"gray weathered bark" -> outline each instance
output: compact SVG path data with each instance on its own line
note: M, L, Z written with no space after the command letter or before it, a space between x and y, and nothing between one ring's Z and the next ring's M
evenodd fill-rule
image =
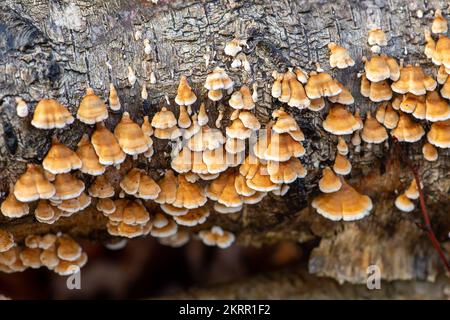
M261 123L267 123L272 110L281 105L270 97L271 72L291 66L301 66L308 70L314 69L314 62L320 62L323 68L329 71L327 42L334 41L349 49L356 62L355 67L342 71L332 71L333 75L352 91L357 105L364 113L376 107L359 94L359 82L355 74L362 69L362 55L370 56L370 50L366 42L367 31L374 25L382 27L391 38L384 52L408 63L423 63L430 70L435 70L423 55L423 28L431 23L432 9L440 7L448 14L445 1L419 1L410 4L407 0L375 1L283 1L161 1L156 5L144 0L87 1L79 0L5 0L0 5L0 185L1 196L23 171L27 162L41 162L48 149L52 134L56 134L66 144L74 148L84 132L92 132L93 128L78 122L63 130L48 131L38 130L30 125L31 115L24 119L16 117L14 97L20 96L33 108L41 98L56 97L74 114L88 84L106 100L110 81L116 85L123 107L138 121L145 115L152 116L165 102L165 93L173 101L179 76L188 73L197 95L205 102L211 115L216 115L217 105L207 100L203 86L206 75L215 66L225 66L237 85L258 82L260 99L255 111ZM331 222L316 214L308 205L316 193L320 170L313 165L319 161L322 165L331 164L337 140L322 129L321 123L327 109L320 112L292 110L306 136L305 146L307 153L302 160L308 170L307 178L295 182L285 197L268 196L261 204L245 207L242 213L229 215L213 215L207 224L218 224L236 233L242 245L259 245L284 239L301 242L317 240L319 244L313 251L309 261L309 272L355 283L365 282L367 265L375 263L381 265L384 279L435 279L439 262L424 232L416 227L415 222L421 222L419 211L408 214L398 212L393 206L396 192L406 187L412 177L390 147L376 146L359 154L351 152L352 169L351 183L374 200L375 208L371 215L361 221L349 223ZM448 217L450 180L448 150L440 150L440 160L434 163L424 162L420 154L420 143L408 146L408 153L419 163L433 222L440 240L446 239L450 224ZM12 222L0 216L0 227L11 230L20 242L27 234L61 230L78 237L107 238L104 218L92 208L50 226L39 224L30 216ZM234 37L246 39L250 47L244 49L252 67L252 73L228 70L231 62L223 53L224 44ZM156 176L168 165L170 148L165 142L156 142L154 159L148 164L141 158L138 163ZM148 57L144 53L142 40L135 41L136 30L142 32L142 37L150 40L152 51ZM127 66L132 66L139 80L132 88L127 82ZM121 113L111 113L106 125L112 129L119 120ZM148 85L149 99L143 102L139 93L143 85ZM157 78L156 84L149 84L152 70ZM204 54L211 55L209 67L205 65ZM417 18L418 9L424 12L424 18Z

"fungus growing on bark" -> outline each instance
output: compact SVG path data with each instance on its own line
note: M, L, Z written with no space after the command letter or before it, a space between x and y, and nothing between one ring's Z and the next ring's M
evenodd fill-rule
M427 93L426 100L426 110L425 119L432 122L439 121L444 121L450 118L450 106L447 101L442 98L437 91L432 91Z
M322 176L320 180L319 181L319 190L325 193L330 193L338 191L341 188L342 184L341 180L329 167L325 167L322 171Z
M340 175L346 175L350 173L352 168L352 166L349 160L344 156L337 152L335 158L333 166L334 173L335 172Z
M8 231L6 230L0 229L0 252L2 253L7 251L11 249L14 245L15 244L13 235Z
M197 98L189 84L186 76L182 75L180 78L180 82L177 91L177 95L175 98L175 102L180 106L188 106L193 104L196 102Z
M121 120L117 125L114 130L114 134L121 148L126 154L131 155L135 157L139 154L146 152L152 144L152 140L148 136L144 134L140 126L133 121L130 117L129 112L124 112L122 116Z
M336 67L340 69L344 69L355 64L354 60L351 58L348 52L344 47L340 46L333 42L332 42L328 44L328 47L330 51L330 55L329 62L331 67L334 68Z
M391 131L391 135L392 135L400 141L403 142L415 142L420 140L425 133L423 128L420 123L414 122L410 116L404 113L401 113L398 123L396 128Z
M53 174L67 173L73 170L81 169L82 162L76 153L61 143L59 141L55 136L52 140L52 145L50 149L44 159L42 163L44 169Z
M190 234L189 232L185 230L179 229L176 234L173 235L168 237L160 238L158 240L161 244L175 248L177 248L181 247L189 242L190 238Z
M228 171L223 173L215 180L210 183L207 188L206 194L209 199L216 201L221 204L227 207L237 207L242 206L243 202L239 194L237 193L235 185L235 180L236 174L232 171Z
M87 88L86 94L81 101L77 113L77 119L84 123L91 125L104 120L108 118L108 111L106 105L94 92L93 88Z
M282 184L288 184L294 182L298 178L303 178L306 176L307 172L298 158L293 157L284 162L270 161L267 162L267 171L270 177L270 179L273 183Z
M176 195L172 205L179 208L183 208L194 209L202 206L206 203L207 199L204 191L200 185L188 182L184 176L181 173L177 178L177 182Z
M67 125L74 123L74 118L67 109L67 108L54 99L41 99L35 109L31 123L35 127L41 129L46 129L63 128Z
M46 200L40 200L34 212L35 217L39 222L43 223L52 224L57 221L60 217L60 211L49 204L50 203Z
M368 44L372 46L376 45L381 46L386 46L387 44L387 40L386 35L382 29L376 28L371 30L368 33Z
M78 179L69 173L65 173L61 174L57 174L54 183L55 190L56 190L55 194L50 198L53 200L63 200L72 199L80 196L84 190L85 186L84 182Z
M366 116L366 118L363 129L362 128L361 136L362 140L368 143L373 143L378 144L384 142L388 137L388 135L386 130L376 119L372 117L370 112L368 112Z
M338 81L332 78L328 73L323 72L319 72L312 71L310 74L308 81L305 86L305 92L309 99L317 99L323 97L330 97L335 96L341 93L342 89Z
M192 122L190 117L184 105L181 105L179 110L178 125L180 128L185 129L189 128L191 126Z
M337 103L345 105L349 105L354 103L354 99L350 91L341 84L339 82L339 84L342 89L341 93L340 93L337 95L332 97L328 97L328 100L333 103Z
M392 98L392 92L391 88L389 84L386 80L382 80L378 82L371 82L363 75L361 78L361 93L364 97L368 97L371 101L376 102L387 101Z
M1 203L0 210L3 215L10 218L19 218L29 214L29 207L27 203L25 203L18 201L14 194L14 189L13 185L11 185L9 191L9 193L5 200Z
M274 72L275 81L272 88L272 96L276 98L281 102L287 103L289 106L299 108L301 109L310 106L310 100L306 95L305 90L301 82L297 79L297 75L292 71L292 68L289 68L287 72L283 75L278 75L278 73Z
M249 110L253 109L255 106L250 89L249 87L244 85L238 90L240 91L235 91L231 96L229 102L228 102L230 106L234 109L243 110L241 109Z
M156 113L152 119L151 124L155 129L154 132L154 136L160 139L174 140L181 136L182 134L181 130L177 127L177 120L174 115L172 111L168 110L165 106L160 111Z
M400 71L400 78L391 85L393 91L402 94L411 93L415 95L425 95L427 91L432 91L436 89L437 83L431 76L425 75L421 67L417 66L408 65L401 68Z
M72 214L83 210L87 208L91 203L91 197L90 197L83 192L82 192L79 197L62 201L61 203L57 205L58 209L62 210L64 216L68 216Z
M111 110L116 111L120 110L121 106L120 100L119 99L118 94L112 82L111 84L110 82L109 104L109 106Z
M432 33L437 34L446 33L448 29L447 20L443 17L441 9L437 9L435 12L434 19L432 23L432 28L431 26Z
M425 54L428 59L432 59L433 56L436 48L436 43L434 39L432 38L431 33L427 28L424 32L424 35L426 43L424 51Z
M245 41L241 40L235 38L235 39L232 40L226 43L224 50L224 53L229 56L234 57L240 52L241 52L242 48L241 45L245 44Z
M213 101L217 101L221 99L223 95L222 90L232 90L234 84L225 71L225 70L217 66L212 72L212 73L207 76L204 87L208 90L208 97Z
M113 197L115 192L114 188L106 178L104 175L97 176L92 185L88 188L88 192L90 196L103 199L104 198L108 198Z
M99 162L99 158L96 153L94 148L87 134L83 134L83 135L79 142L78 141L78 146L76 152L82 163L81 168L78 169L83 173L91 175L96 176L104 174L106 167Z
M431 126L430 130L427 134L427 138L428 142L435 146L442 148L450 148L450 120L445 120L447 121L442 121L434 122Z
M96 209L102 212L106 215L112 214L115 211L116 207L114 201L108 198L102 198L97 201Z
M443 65L445 68L445 70L448 74L450 70L450 38L447 37L443 35L440 35L438 41L437 39L436 45L431 58L433 63L439 66Z
M113 133L108 130L105 126L103 122L98 123L94 132L91 137L91 142L97 155L99 159L100 164L105 165L119 165L125 161L126 155L122 150L116 138Z
M16 97L15 99L16 105L16 110L17 116L23 118L28 116L28 107L26 102L20 97Z
M422 148L422 152L425 159L425 160L430 161L436 161L438 158L438 152L436 148L431 144L427 142L425 142Z
M199 237L205 245L212 246L216 246L223 249L228 248L235 241L235 237L233 233L223 230L222 228L214 225L211 229L207 230L201 230L198 234Z
M202 207L190 210L187 214L183 215L175 216L173 218L178 225L184 226L191 227L202 224L206 221L209 216L210 212L206 206L205 206L203 207Z
M341 177L342 186L337 192L325 193L318 196L312 201L312 207L316 209L317 212L326 218L335 221L343 220L348 221L358 220L363 218L369 214L373 207L371 199L367 196L359 193L342 178Z
M365 60L365 75L369 81L373 82L377 82L388 79L395 81L397 81L401 75L400 69L395 59L386 55L373 55L370 60Z
M34 201L40 199L48 199L54 196L55 192L55 188L46 178L43 173L42 168L37 165L31 164L27 164L27 168L26 172L22 174L16 182L14 186L14 195L19 201L24 202L29 202Z
M348 154L348 147L346 142L343 137L338 137L338 141L337 148L338 152L342 155L345 156Z
M360 129L360 125L356 118L343 106L338 104L334 104L330 109L328 114L326 118L322 124L323 128L328 132L337 135L344 135L353 133L356 130Z
M410 212L414 210L415 209L415 205L414 204L405 194L400 194L402 195L397 196L395 200L395 206L400 210L404 212Z
M415 200L419 198L419 193L415 178L414 180L413 178L411 182L411 183L405 191L404 193L406 196L407 197L412 200Z

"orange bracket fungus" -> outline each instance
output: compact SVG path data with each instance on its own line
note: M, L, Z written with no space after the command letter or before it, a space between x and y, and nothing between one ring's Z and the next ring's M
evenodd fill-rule
M351 58L348 52L344 47L340 46L333 42L332 42L328 44L328 47L330 51L330 56L329 61L332 68L336 67L340 69L344 69L355 64L354 60Z
M53 99L41 99L35 109L31 123L35 127L40 129L44 129L63 128L67 125L74 123L74 118L66 108L61 104L57 101Z
M108 111L106 105L94 92L93 88L86 88L86 94L81 101L77 113L77 118L82 122L88 124L94 124L102 121L108 118Z

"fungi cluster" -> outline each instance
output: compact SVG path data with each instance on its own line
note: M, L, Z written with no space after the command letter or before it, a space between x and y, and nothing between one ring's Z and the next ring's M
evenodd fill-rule
M350 110L354 99L349 89L319 66L309 73L294 65L281 72L274 70L271 94L275 103L282 104L272 112L270 121L262 125L254 113L258 98L257 84L253 83L252 90L245 82L238 90L224 68L217 66L207 75L204 85L209 100L200 103L186 76L181 76L175 100L178 111L168 106L161 107L150 119L147 114L140 120L124 110L119 123L113 129L103 122L109 118L108 107L118 113L123 107L114 84L110 85L108 104L89 87L80 102L75 117L56 99L43 99L36 104L31 125L39 129L47 130L69 126L77 119L88 126L95 126L93 133L82 136L74 151L54 136L50 147L41 164L27 164L26 170L12 186L0 209L3 215L13 219L33 213L37 222L50 224L92 206L106 217L106 230L112 236L131 238L148 235L157 238L163 244L175 247L182 246L194 236L206 245L227 248L235 241L235 234L218 226L201 227L211 215L238 213L246 205L256 204L269 194L284 196L293 182L306 176L307 171L300 160L306 153L303 143L305 136L289 109L319 111L329 106L321 127L336 138L336 151L332 164L322 166L322 176L318 183L320 194L312 200L312 207L326 219L350 221L363 218L371 212L373 204L369 197L357 191L344 177L351 174L352 166L349 155L359 152L363 141L369 146L388 142L389 134L399 141L411 143L420 141L426 135L427 141L423 145L424 159L435 162L438 157L437 148L450 148L450 107L446 99L450 98L450 39L445 36L448 24L437 10L431 33L440 35L437 40L427 31L425 53L439 68L436 81L418 65L406 65L381 52L388 41L382 29L371 30L367 38L373 55L364 61L364 71L361 75L361 94L380 105L372 112L367 110L364 122L357 107ZM15 244L12 233L0 229L0 268L7 272L45 266L59 274L69 274L86 263L87 257L78 244L66 235L30 235L22 245ZM135 164L137 159L150 161L154 153L153 139L164 141L172 146L170 166L160 176ZM251 70L244 52L245 40L234 39L225 45L225 54L233 58L231 69L243 66L246 71ZM342 69L354 66L355 62L345 48L336 43L329 43L330 67ZM396 207L404 211L414 210L412 199L417 199L417 186L412 185L395 200ZM207 109L215 106L226 97L229 108L218 106L218 118L213 122ZM26 101L17 98L17 114L25 118L28 112ZM128 79L131 86L136 85L136 74L129 66ZM424 126L425 120L433 123L426 134ZM151 52L150 43L144 41L146 55ZM145 84L140 95L148 97ZM119 179L109 179L113 174Z

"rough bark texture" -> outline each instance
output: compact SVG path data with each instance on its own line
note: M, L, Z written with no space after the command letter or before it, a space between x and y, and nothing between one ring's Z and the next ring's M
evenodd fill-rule
M30 126L31 115L24 119L16 117L14 97L21 96L33 108L39 100L46 97L58 98L74 115L87 85L91 86L98 94L107 99L110 81L116 85L123 106L138 122L145 115L152 116L165 102L165 94L173 101L179 76L187 73L199 98L205 101L213 123L218 105L207 100L203 86L206 75L215 66L225 66L237 86L258 82L260 100L255 110L261 123L267 123L272 110L281 105L270 97L271 75L273 70L283 71L290 66L300 66L308 70L314 69L314 62L320 62L324 69L329 70L327 44L334 40L349 49L356 62L354 67L341 71L332 71L333 75L352 91L357 106L365 113L376 106L359 94L358 71L362 69L362 55L370 56L370 50L366 42L368 30L374 25L381 26L391 38L384 52L408 63L423 63L432 72L437 72L423 56L423 28L430 25L434 8L442 7L447 15L448 9L444 1L417 1L411 4L407 0L375 1L256 1L161 1L156 5L144 0L87 1L45 0L7 0L0 3L0 197L5 196L10 182L14 182L23 171L27 162L41 162L50 145L51 135L56 134L62 142L74 148L84 132L92 133L93 128L78 122L63 130L45 131ZM320 177L320 166L332 164L337 139L323 131L321 124L327 109L320 112L292 110L306 137L305 146L307 153L302 160L308 170L307 178L295 181L287 195L282 198L270 195L259 205L245 207L241 214L213 215L207 224L218 224L236 233L242 245L256 245L289 239L302 243L315 240L318 244L309 258L309 272L331 277L341 282L365 283L367 265L377 263L381 268L385 280L434 280L439 270L439 262L424 232L414 224L422 220L417 210L410 214L401 213L392 206L396 192L407 187L412 177L391 146L363 147L360 154L351 151L352 170L350 182L361 191L372 197L375 207L370 216L358 222L347 223L327 221L307 206L318 192L317 182ZM440 150L440 160L434 163L425 162L421 155L419 142L405 147L405 152L419 164L431 217L439 239L444 241L450 228L449 212L450 166L448 150ZM78 237L107 239L104 218L92 208L50 226L37 223L31 216L12 221L0 216L0 227L11 230L20 242L27 234L61 230ZM244 49L252 67L252 73L228 70L231 62L223 53L224 44L234 37L246 39L250 47ZM155 155L149 164L141 157L137 164L157 177L169 163L170 145L160 141L155 144ZM142 37L150 40L152 51L148 57L144 53L142 40L135 41L135 31L142 31ZM127 79L127 66L132 66L139 80L131 88ZM119 121L121 114L111 112L107 124L110 129ZM149 99L143 102L139 93L143 85L148 85ZM150 71L156 74L157 84L150 84ZM110 169L107 174L118 181L119 175ZM210 55L210 66L205 65L204 54ZM423 10L424 18L417 18L417 9ZM121 167L121 175L130 167L129 163ZM83 176L88 185L93 179ZM228 107L225 118L231 113ZM171 110L178 108L172 103Z

